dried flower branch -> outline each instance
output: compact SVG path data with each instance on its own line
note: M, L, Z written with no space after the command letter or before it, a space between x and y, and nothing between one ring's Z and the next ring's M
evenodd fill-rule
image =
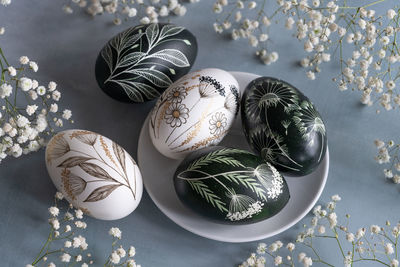
M140 24L158 23L160 17L167 17L171 15L184 16L187 10L183 3L185 1L179 0L152 0L148 1L142 0L92 0L89 5L86 0L69 0L69 3L63 7L64 11L68 14L73 13L73 6L85 9L89 15L94 16L106 13L114 16L113 23L116 25L121 25L122 19L127 20L131 18L140 18ZM200 0L187 0L187 2L194 3Z
M318 252L318 248L312 246L316 239L330 240L337 244L338 254L343 260L343 265L349 267L361 262L369 261L381 265L392 267L399 267L399 261L398 249L400 228L400 222L392 228L388 220L383 228L374 224L367 228L360 228L355 232L351 232L349 228L350 215L346 215L345 221L341 225L335 211L337 203L342 199L337 195L333 195L331 201L327 204L324 210L319 204L314 208L313 213L314 217L311 220L310 225L304 225L305 231L299 233L295 243L291 242L285 245L280 241L276 241L268 246L264 243L260 243L257 249L257 253L252 253L250 257L238 267L255 267L272 266L272 264L276 266L284 265L293 267L298 263L306 267L312 266L314 262L333 267L334 265L322 259ZM299 246L304 247L304 251L296 252ZM269 264L266 257L272 258ZM297 260L294 259L297 253Z
M359 90L362 94L361 103L371 106L374 102L378 102L386 110L390 110L400 105L400 95L396 88L396 82L400 75L399 63L400 59L399 39L400 25L400 9L395 1L389 0L375 0L359 6L350 6L346 0L341 1L305 0L277 0L275 4L266 0L254 1L218 0L214 6L214 13L221 13L221 17L214 25L214 29L218 34L228 30L234 41L241 38L248 39L251 46L258 48L256 54L264 63L268 65L278 60L278 53L269 49L269 30L273 22L278 23L284 21L285 27L289 30L295 29L293 36L300 41L307 55L301 60L301 64L306 70L306 76L313 81L321 70L322 63L329 62L333 54L339 52L340 74L333 78L340 90ZM378 16L372 7L383 3L391 8L384 14ZM345 58L349 54L345 51L350 51L350 57Z
M90 253L85 253L88 247L86 240L81 234L88 226L83 220L83 212L79 209L74 209L70 204L66 209L62 207L59 202L63 199L62 193L58 192L55 195L55 205L49 208L50 217L48 221L51 227L48 237L38 254L31 264L26 265L26 267L41 266L55 267L58 260L62 266L75 266L78 264L82 267L87 267L93 263ZM113 236L112 248L112 252L107 258L104 267L120 266L133 267L140 267L134 260L136 249L132 246L126 251L122 246L118 244L122 237L122 233L119 228L114 227L109 230L109 235Z

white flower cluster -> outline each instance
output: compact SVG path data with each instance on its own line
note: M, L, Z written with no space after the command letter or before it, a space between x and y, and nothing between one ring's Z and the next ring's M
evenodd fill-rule
M269 65L278 59L278 53L270 51L267 47L269 39L268 30L274 19L276 23L283 22L288 30L295 30L293 36L301 42L307 56L301 60L301 64L306 70L306 76L313 81L321 70L321 64L331 61L332 54L336 52L339 54L340 74L332 79L337 83L340 90L352 89L362 91L361 103L371 106L375 98L386 111L400 105L400 92L396 91L396 81L399 77L398 72L400 59L399 40L400 24L399 26L400 8L395 6L399 1L385 0L377 1L356 7L349 6L346 1L294 0L277 0L276 5L263 1L217 0L213 9L215 13L222 13L222 18L214 24L214 29L218 34L228 30L234 40L242 38L248 39L251 46L259 48L256 54L264 63ZM383 2L388 6L393 6L383 15L377 15L372 6ZM346 58L349 53L350 57Z
M51 82L46 86L39 85L39 82L26 76L28 71L37 72L39 67L36 62L30 60L25 56L20 57L19 62L19 66L15 67L11 66L7 61L2 51L0 49L0 65L2 72L0 83L0 161L10 155L16 157L36 151L45 144L45 138L54 132L53 126L62 127L65 121L63 120L72 122L71 118L72 114L69 109L59 110L58 103L61 97L61 93L57 89L57 83Z
M141 267L141 265L137 264L133 258L136 254L136 250L135 247L131 246L130 247L127 251L121 246L115 249L116 244L118 240L122 239L122 233L120 229L116 227L112 227L109 231L109 235L111 235L114 239L112 245L113 243L113 250L109 257L104 265L104 266L109 267L116 266L137 267Z
M89 253L82 253L88 249L88 245L85 238L76 232L82 231L87 228L87 224L83 221L84 213L81 209L73 209L72 205L69 205L65 212L62 213L62 209L58 204L64 197L62 193L57 192L55 196L55 206L50 207L48 210L50 214L49 222L51 229L47 240L32 264L25 265L26 267L43 266L48 262L47 267L56 267L55 261L60 261L59 266L74 266L87 267L94 264L93 260L85 260L85 257L89 259L93 256ZM118 240L122 239L122 233L119 228L114 227L109 230L109 233L114 239L112 243L112 252L107 258L105 264L96 264L96 266L102 265L106 267L118 266L131 267L141 267L135 262L134 257L136 253L135 247L131 246L127 251L121 246L116 248ZM54 261L50 261L50 257L58 257ZM62 247L58 249L55 248L60 242ZM48 250L51 245L52 249Z
M390 168L383 170L384 174L386 178L391 180L394 184L400 184L400 161L399 154L400 144L395 144L395 142L391 140L385 143L384 141L380 140L375 140L375 145L378 150L378 155L374 159L380 164L390 164Z
M7 6L11 4L11 0L0 0L0 5ZM0 27L0 36L4 34L5 33L5 29L4 27Z
M88 14L92 16L100 15L105 13L114 15L114 19L113 21L115 25L120 25L123 19L127 20L131 18L140 18L140 23L144 24L157 23L161 17L166 17L171 15L184 16L187 10L182 0L132 0L128 1L124 0L93 0L88 3L87 0L70 0L70 4L64 6L63 9L68 14L74 13L72 6L77 6L81 8L85 8ZM200 1L198 0L188 0L188 2L193 3Z
M252 218L252 216L257 214L261 212L264 205L264 203L260 201L256 201L255 203L251 203L245 210L238 212L240 211L234 212L229 212L226 216L229 220L234 221L239 221L248 218Z
M310 251L308 254L301 252L297 254L297 259L300 266L308 267L313 265L313 263L319 263L329 266L334 266L321 258L318 252L318 248L313 247L313 240L317 239L335 239L338 244L339 255L343 260L343 266L348 267L353 266L356 262L367 261L373 261L381 264L385 266L399 267L397 251L400 234L400 222L393 227L388 220L383 228L377 225L372 225L368 228L360 228L354 233L350 232L348 228L350 215L346 215L347 222L343 226L338 224L338 220L335 211L336 205L341 199L338 195L334 195L324 210L320 204L313 209L313 217L311 220L310 226L304 225L305 231L301 232L297 237L297 246L290 242L285 246L281 241L277 241L268 246L264 243L259 243L256 253L252 253L248 259L242 263L239 267L252 267L277 266L284 265L293 267L298 265L294 259L295 255L295 249L301 245ZM272 258L272 263L267 263L266 255ZM327 228L332 229L327 234ZM287 248L282 250L283 246ZM369 229L369 234L366 233Z
M400 96L396 89L396 81L398 73L400 58L400 51L397 46L399 40L397 36L400 31L399 20L400 9L389 9L384 16L377 16L375 10L371 9L360 8L356 13L351 16L351 31L339 33L339 47L342 52L345 41L351 46L353 51L350 57L345 61L341 56L341 74L335 79L339 84L339 90L345 90L349 89L357 90L362 92L361 102L366 105L371 106L374 102L378 102L386 110L391 110L400 105Z
M64 213L62 208L57 204L65 197L61 193L57 192L55 196L55 206L53 206L48 209L50 216L48 221L51 227L51 229L47 240L32 264L25 265L27 267L40 266L44 266L45 263L49 267L56 267L57 260L60 261L60 266L78 265L82 267L87 267L94 262L88 258L91 257L90 253L84 253L89 248L85 237L77 233L86 227L86 223L82 221L83 219L83 212L79 209L74 209L70 204ZM56 249L57 244L62 248ZM50 251L49 249L51 245L52 249Z
M269 65L277 61L280 55L275 51L270 51L267 47L267 41L269 41L268 29L271 24L271 19L266 14L264 10L265 6L265 0L258 10L257 1L249 1L217 0L213 7L213 11L218 14L222 13L224 18L214 23L214 30L218 33L222 33L229 30L232 40L247 39L249 43L252 47L258 47L259 49L256 54L265 64ZM243 14L249 14L249 17L255 16L253 18L245 18ZM227 12L223 13L225 9Z
M272 199L276 199L277 198L282 194L283 190L283 178L281 174L277 171L275 167L274 167L269 163L267 163L271 169L273 178L271 187L267 188L267 192L268 198Z
M4 6L7 6L11 4L11 0L0 0L0 4Z

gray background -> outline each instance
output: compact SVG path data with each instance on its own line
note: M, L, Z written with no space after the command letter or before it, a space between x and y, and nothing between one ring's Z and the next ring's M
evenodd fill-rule
M384 112L379 115L375 114L375 108L363 108L359 102L359 94L350 92L340 92L331 81L332 75L340 70L334 63L324 66L324 71L318 80L310 82L296 63L302 52L302 48L288 31L280 35L281 27L274 27L271 36L273 40L272 47L280 52L279 62L267 67L261 64L252 56L253 51L246 42L231 42L215 34L211 28L216 16L211 11L213 1L204 0L199 3L188 6L188 14L184 17L171 19L174 23L185 26L198 37L199 53L193 69L212 67L235 71L244 71L281 78L295 85L313 100L326 122L331 156L329 177L320 201L326 202L332 194L339 193L343 199L338 209L340 216L351 212L353 229L375 223L383 225L386 219L398 222L400 186L396 186L382 178L381 169L373 160L376 150L373 144L375 138L396 138L398 131L398 111ZM80 13L69 16L61 11L62 1L40 0L13 1L9 8L0 7L0 26L6 26L6 36L0 36L0 43L10 61L15 63L20 55L26 55L39 63L40 70L35 77L44 84L51 80L57 81L63 94L61 105L71 107L76 123L72 127L96 131L116 141L136 158L137 141L142 124L153 103L138 105L123 104L113 100L100 91L94 77L94 62L100 49L111 36L136 22L126 23L119 27L109 25L110 16L103 16L93 19ZM101 221L87 218L88 228L86 235L92 253L100 264L108 252L110 243L106 232L112 226L119 226L123 232L123 245L134 244L137 249L137 261L144 266L235 266L248 256L259 242L231 244L208 240L181 229L160 212L145 192L138 209L128 217L114 222ZM0 266L22 266L31 262L48 233L47 217L55 189L47 174L44 159L44 151L17 159L10 159L0 164ZM333 242L327 240L323 244L317 243L323 256L329 261L341 267L342 261ZM301 222L279 236L264 241L268 243L278 239L285 241L293 239L302 226ZM364 262L358 266L367 266Z

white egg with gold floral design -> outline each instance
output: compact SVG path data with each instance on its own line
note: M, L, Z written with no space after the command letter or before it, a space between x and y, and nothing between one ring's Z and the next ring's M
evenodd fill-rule
M161 95L151 113L149 123L149 130L151 139L153 144L160 153L167 157L175 159L182 159L189 153L211 145L215 145L219 143L228 132L238 112L240 99L238 83L232 75L224 70L212 68L208 68L190 73L184 76L174 83Z
M143 187L142 179L140 171L136 163L133 159L123 148L113 141L108 138L94 132L83 130L66 130L55 135L49 142L46 148L46 167L51 178L56 187L74 207L80 209L87 214L98 219L109 220L114 220L122 218L130 214L138 205L142 197Z

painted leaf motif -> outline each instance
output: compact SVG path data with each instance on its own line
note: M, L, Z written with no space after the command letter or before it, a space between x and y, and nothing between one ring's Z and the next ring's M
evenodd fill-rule
M94 177L101 179L107 180L114 181L114 180L104 169L97 165L96 164L84 162L84 163L79 164L79 165L85 172Z
M102 186L96 189L88 196L84 202L94 202L102 200L106 198L116 189L121 185L114 184L110 184L112 185L108 185Z
M145 53L141 52L133 52L123 57L116 67L116 68L130 66L130 65L134 65L142 58L146 55Z
M142 93L147 97L150 99L153 99L158 97L159 95L160 97L160 93L155 89L153 87L146 84L137 82L138 83L134 83L134 85L133 85L136 89Z
M149 45L149 47L153 45L153 44L156 40L157 37L159 33L159 28L157 23L154 23L147 27L146 31L146 35Z
M244 167L244 166L241 162L230 156L228 156L232 153L252 154L249 152L244 150L229 148L225 148L223 149L217 150L206 155L194 161L187 167L186 171L195 170L201 168L202 166L206 166L211 163L216 162L221 163L235 167Z
M153 99L159 96L161 94L154 88L146 84L137 82L129 81L124 80L126 81L122 81L118 82L119 85L124 88L124 90L130 99L138 102L138 101L142 102L144 101L142 95L142 94L149 98L149 99Z
M76 156L68 158L65 160L60 164L56 167L65 168L69 168L77 166L89 160L91 160L94 158L78 156Z
M120 46L122 39L124 33L122 33L124 32L120 33L112 39L111 39L109 43L116 51L120 51Z
M201 181L197 181L193 180L195 181L188 181L188 182L192 189L198 193L203 198L214 207L218 208L221 212L226 212L228 211L225 207L226 204L222 201L221 201L220 197L215 194L206 184Z
M126 94L127 94L130 99L136 102L144 102L143 96L132 86L128 84L120 82L117 82L124 90Z
M189 62L185 55L180 51L176 49L164 49L159 51L148 56L150 58L158 58L171 63L176 66L181 67L186 67L190 66Z
M109 68L110 72L112 72L113 66L113 60L112 49L108 43L103 50L102 49L101 54L103 58L107 64L108 68Z
M156 86L163 88L169 87L172 83L171 79L165 74L155 69L134 69L126 72L134 74L144 78L152 83Z
M173 25L165 25L161 30L160 36L160 40L171 36L176 35L183 31L184 29L185 28Z
M123 148L116 143L114 141L112 145L114 153L120 164L124 171L125 173L126 171L125 155L125 151L122 149Z
M132 35L126 38L125 39L123 44L121 48L121 50L123 50L127 48L131 48L144 34L145 33L139 33Z

